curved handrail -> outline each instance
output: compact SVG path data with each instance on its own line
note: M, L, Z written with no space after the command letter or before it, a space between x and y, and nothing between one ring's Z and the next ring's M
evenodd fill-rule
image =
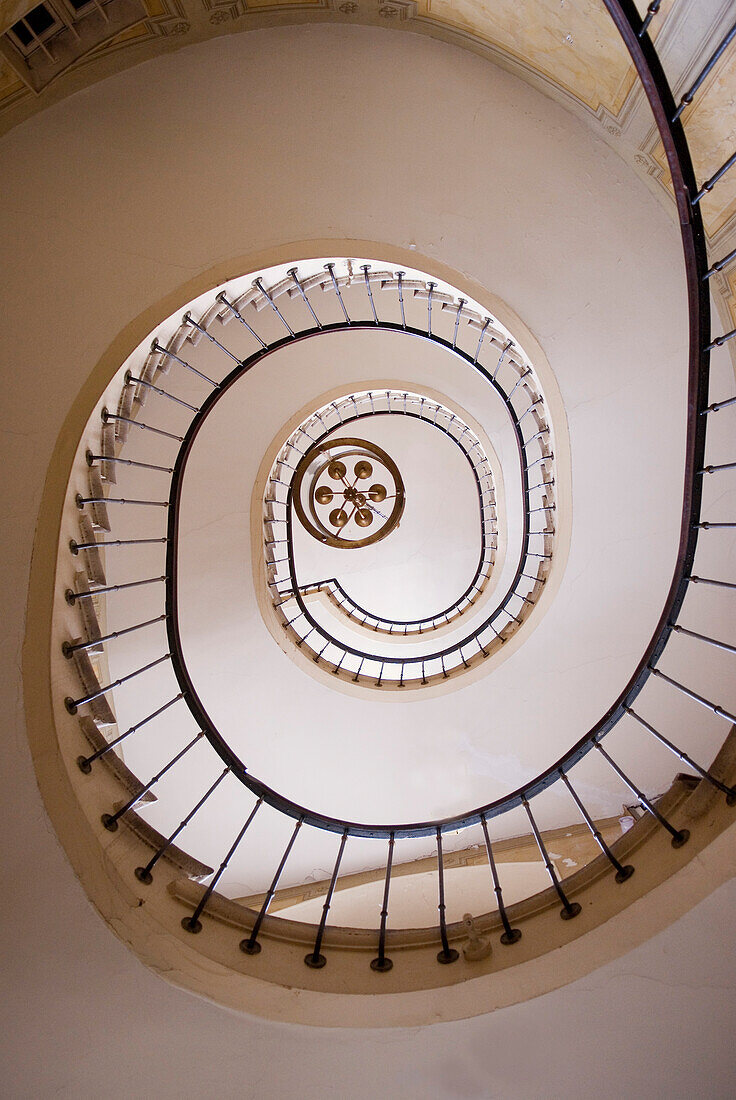
M655 51L648 38L639 39L634 28L639 21L633 5L625 0L604 0L628 48L651 105L672 173L680 220L688 293L690 330L687 441L680 542L672 581L657 627L629 682L603 716L559 759L533 779L507 795L462 814L431 821L391 824L355 823L317 813L284 797L248 772L210 721L185 668L177 661L174 667L186 702L196 719L202 722L215 749L249 789L281 812L318 828L368 837L419 837L468 826L523 804L552 784L591 749L618 722L644 686L672 630L671 621L682 604L698 537L697 521L700 498L695 472L703 465L705 426L699 414L706 407L709 356L710 310L704 276L708 266L700 211L690 200L698 191L681 120L670 121L675 114L675 103ZM176 566L177 502L181 489L181 470L197 432L190 429L179 453L172 482L167 551L167 621L172 654L182 652L176 613ZM219 388L202 404L204 410L240 375L275 349L330 329L325 326L282 338L268 349L262 347L241 367L237 367ZM406 331L405 327L395 324L396 331Z
M367 654L355 647L342 642L336 643L339 648L358 658L367 659L381 666L378 682L380 686L384 666L399 666L441 660L443 671L436 676L446 679L444 658L460 653L460 662L467 666L468 660L460 651L472 641L479 647L475 655L487 656L486 650L479 640L485 631L493 628L493 623L506 609L515 596L529 556L535 554L530 549L530 536L546 532L533 532L530 528L530 490L525 450L527 444L520 426L521 417L517 416L510 399L496 377L468 354L435 334L428 334L407 326L384 324L384 328L431 340L457 356L480 373L501 398L510 420L514 432L520 471L521 489L523 503L521 545L516 570L501 601L483 623L459 642L411 660L396 654ZM295 598L303 616L313 629L327 637L330 642L334 641L308 611L305 602L297 587ZM292 527L292 491L290 485L287 497L287 546L291 555L290 568L294 574ZM430 681L422 674L421 683Z
M420 634L451 622L467 609L460 607L465 601L469 607L483 591L490 576L490 568L484 571L484 566L493 567L495 548L488 538L497 534L494 516L488 521L484 516L484 501L487 497L490 505L495 505L495 486L487 457L481 448L482 459L476 463L470 453L481 444L466 425L460 436L453 435L449 427L437 422L437 411L442 411L453 420L461 420L448 409L423 397L411 395L411 403L420 403L419 412L406 408L408 393L404 393L403 408L390 409L390 398L396 392L388 390L369 391L359 395L362 403L367 399L372 407L360 413L354 395L343 400L355 406L355 410L344 417L335 400L329 407L338 410L339 424L327 426L323 421L324 407L310 417L310 426L315 421L321 422L322 430L313 438L313 447L344 425L372 417L401 415L430 424L454 442L466 459L473 475L478 497L481 551L473 577L459 597L440 612L415 619L392 619L373 613L354 600L335 577L298 585L302 596L322 590L330 595L338 591L344 599L334 602L343 614L374 631L391 635L402 636ZM291 569L286 577L275 581L275 592L284 599L281 605L294 598L295 578ZM375 408L375 400L387 397L388 409ZM272 527L287 521L269 518L264 521ZM424 404L436 413L433 420L423 410ZM282 462L277 458L272 468L281 472ZM481 478L491 481L490 488L481 486ZM293 547L289 546L288 562L293 563ZM468 433L472 443L467 447L462 439ZM489 472L482 474L478 471L485 463ZM290 584L289 589L283 590L277 585ZM303 429L299 428L290 436L289 441ZM286 504L275 499L268 504ZM486 530L486 522L491 522L490 532ZM354 611L359 612L364 617L359 620ZM292 446L288 440L284 447Z
M411 656L395 655L387 657L348 645L339 640L306 611L303 587L294 583L296 575L293 546L291 478L287 484L287 501L269 501L281 504L286 510L286 517L280 521L286 529L285 541L288 567L286 580L289 584L290 599L294 599L301 612L296 618L283 619L283 625L294 634L298 647L302 646L307 636L316 632L326 644L319 653L311 643L308 648L314 658L320 659L328 646L334 646L340 660L332 672L339 674L348 653L360 660L359 668L350 670L352 682L374 683L381 686L385 665L400 669L399 688L411 683L424 685L448 677L455 668L470 668L475 658L488 656L494 643L504 644L511 632L511 624L521 625L535 603L528 595L542 579L524 571L531 568L530 559L550 557L546 553L546 539L554 531L530 531L528 522L532 511L550 511L547 507L532 509L530 495L535 489L552 485L553 481L544 480L538 485L528 487L526 446L531 440L519 444L519 436L522 440L521 423L532 405L517 416L511 400L507 398L506 407L517 434L517 447L523 472L522 477L524 507L523 512L524 525L516 572L504 597L478 627L459 640L439 651ZM474 587L485 561L485 533L482 510L482 491L478 482L483 543L476 575L460 597L447 611L430 618L439 619L465 600ZM531 550L530 538L538 534L543 536L543 555ZM379 413L352 413L341 422L346 424ZM303 617L309 628L306 635L299 633L292 624ZM522 603L513 616L507 607L516 596ZM498 632L493 624L505 613L510 619ZM426 666L439 660L442 671L430 672ZM371 673L361 671L366 662L378 670ZM412 680L406 672L414 666L418 674ZM493 636L484 643L480 640L489 629ZM474 642L478 647L475 652L467 653L467 647ZM448 430L442 429L455 443L459 442ZM522 578L533 580L532 586L522 584ZM401 413L410 417L419 415L408 411ZM338 658L334 657L325 662L333 665ZM500 384L496 383L500 393L504 392ZM521 588L526 589L527 595L521 595ZM330 434L325 431L318 439ZM428 617L415 622L425 622Z

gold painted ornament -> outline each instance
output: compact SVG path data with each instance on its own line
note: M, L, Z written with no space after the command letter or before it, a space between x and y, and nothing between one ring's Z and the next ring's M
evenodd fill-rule
M383 449L368 441L355 438L340 438L317 444L306 453L298 464L292 485L292 499L297 516L308 533L325 545L347 549L369 546L383 539L395 529L403 513L405 498L403 481L395 462ZM359 483L374 477L378 478L366 489L359 488ZM388 501L390 508L379 506Z

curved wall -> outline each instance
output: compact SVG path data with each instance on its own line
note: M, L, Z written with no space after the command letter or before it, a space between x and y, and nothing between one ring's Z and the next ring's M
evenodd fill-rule
M684 359L683 292L677 234L665 215L611 152L561 110L510 77L445 46L409 38L398 43L374 30L311 28L267 32L214 42L123 74L61 104L8 136L2 143L6 172L4 224L15 276L5 337L16 370L17 486L24 490L23 535L29 536L54 441L78 392L98 393L117 364L159 317L188 296L267 257L330 252L324 241L377 241L396 263L414 253L463 273L469 282L501 293L539 338L557 376L569 417L576 418L577 469L585 470L598 449L602 405L612 422L642 402L636 432L651 431L653 416L663 429L681 409L682 388L662 386ZM601 470L600 511L585 522L607 524L620 470ZM616 390L623 355L634 346L648 376ZM68 458L84 417L80 402L63 430L57 455ZM655 431L663 470L678 469L677 433L665 455L666 433ZM601 572L580 558L568 567L595 591ZM670 485L675 507L661 544L674 550L679 472ZM122 104L130 93L138 95L142 112L133 119ZM28 378L36 378L44 399L28 406ZM611 550L611 563L626 553L624 537ZM655 487L641 484L643 509ZM659 309L652 311L650 287L657 286ZM648 384L660 401L643 400Z

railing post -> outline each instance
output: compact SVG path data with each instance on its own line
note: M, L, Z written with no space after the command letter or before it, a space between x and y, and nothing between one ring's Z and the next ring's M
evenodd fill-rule
M320 954L320 950L324 934L326 922L339 872L340 865L348 836L347 828L342 835L332 875L323 907L313 951L307 954L304 960L306 965L314 969L320 969L326 965L326 957Z
M249 955L260 954L261 946L258 942L257 937L268 908L275 892L282 872L303 822L303 818L299 818L297 822L265 897L249 938L241 940L240 947L243 952Z
M487 825L486 815L482 813L480 818L484 836L497 902L499 913L504 930L499 941L506 946L515 944L522 938L522 931L518 928L512 928L506 910L503 899L502 891Z
M392 969L393 961L385 955L386 928L388 912L390 883L395 839L393 830L389 837L388 852L379 935L378 956L372 960L370 965L372 970L383 973Z
M444 885L444 870L441 829L438 825L436 832L438 868L438 886L439 900L438 907L440 923L440 936L442 944L442 949L437 955L437 961L443 964L449 964L460 958L457 950L449 947L446 924L446 911Z

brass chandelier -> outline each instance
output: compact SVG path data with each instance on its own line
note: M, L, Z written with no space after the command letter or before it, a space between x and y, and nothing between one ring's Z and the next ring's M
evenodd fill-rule
M346 437L320 443L308 450L298 464L293 482L293 501L298 518L305 529L322 544L344 549L353 549L372 545L387 537L399 524L405 505L404 485L396 463L384 450L373 443L359 438Z

